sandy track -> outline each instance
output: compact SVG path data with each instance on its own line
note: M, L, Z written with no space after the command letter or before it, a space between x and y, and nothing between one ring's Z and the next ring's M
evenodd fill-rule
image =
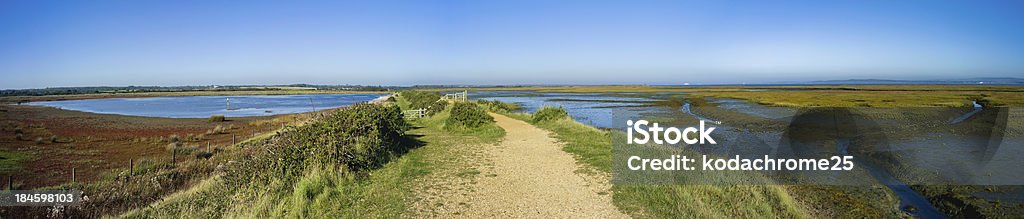
M521 121L495 114L491 114L506 132L505 140L495 145L481 145L486 162L476 167L481 171L474 183L468 184L469 188L461 188L465 195L442 195L442 202L459 204L441 204L433 210L433 216L455 216L477 218L509 217L526 218L628 218L611 203L610 188L606 179L576 173L578 167L574 158L566 152L562 151L562 146L548 132Z

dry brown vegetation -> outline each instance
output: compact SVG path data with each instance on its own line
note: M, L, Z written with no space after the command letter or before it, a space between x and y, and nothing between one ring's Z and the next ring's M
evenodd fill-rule
M110 174L112 170L126 167L130 159L163 162L171 159L171 153L164 148L170 143L175 142L184 146L205 148L209 144L215 146L231 144L233 136L237 142L256 134L281 128L281 124L296 120L289 115L262 117L233 118L229 121L213 123L201 118L193 119L177 119L111 115L62 110L48 107L7 105L0 105L0 152L22 154L25 158L17 162L7 162L0 170L5 186L7 176L12 176L16 188L31 188L69 183L71 167L76 169L78 182L88 182Z

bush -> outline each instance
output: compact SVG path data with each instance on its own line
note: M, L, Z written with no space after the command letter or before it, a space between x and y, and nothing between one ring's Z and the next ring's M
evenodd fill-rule
M221 125L217 125L216 127L212 129L207 131L205 134L208 135L223 134L227 133L227 130L229 129L226 129L222 126Z
M288 178L301 175L308 168L336 167L345 171L359 172L382 165L396 153L407 149L401 142L405 133L410 127L405 121L397 105L379 105L362 103L345 107L313 120L314 122L306 125L287 128L266 143L267 148L244 163L243 171L231 173L233 178L243 181L249 181L255 177L259 180L269 181L273 179Z
M24 133L22 128L21 127L17 127L14 129L16 140L24 140Z
M168 139L171 142L180 142L181 140L179 136L175 134L173 134L169 136Z
M50 140L51 143L58 143L58 137L56 135L52 135L54 136L51 136L49 140Z
M480 127L486 124L494 122L494 118L487 114L487 112L472 102L456 102L451 109L451 114L445 123L445 128L455 128L457 127L474 128Z
M439 101L442 97L439 93L431 92L426 92L410 90L408 91L404 91L400 93L401 96L410 102L409 108L414 109L418 109L422 108L427 110L426 114L431 116L445 109L448 103L445 101Z
M487 100L478 100L479 103L487 107L489 110L499 112L512 112L520 110L522 108L518 105L513 103L507 103L496 100L489 101Z
M42 137L38 137L35 139L35 143L38 144L42 144L44 143L44 139Z
M558 120L569 117L567 113L562 107L558 107L544 106L532 115L531 123L538 123L546 121Z
M221 114L216 114L218 115L211 115L209 118L209 122L221 122L226 121L226 120L225 116Z

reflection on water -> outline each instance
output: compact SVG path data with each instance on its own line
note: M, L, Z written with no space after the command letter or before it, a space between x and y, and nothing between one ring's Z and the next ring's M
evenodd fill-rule
M57 107L63 109L106 114L114 114L138 116L177 118L205 118L215 114L222 114L229 117L260 116L306 112L339 107L372 100L381 96L380 94L317 94L313 95L268 95L246 96L193 96L171 97L133 98L118 98L37 102L28 103L31 105Z
M469 94L471 99L495 100L517 104L522 107L522 111L532 113L544 106L559 106L565 108L568 114L575 120L588 125L600 128L612 128L612 108L629 107L633 112L640 113L658 110L648 104L657 100L646 98L616 96L623 94L603 93L564 93L521 91L478 91Z

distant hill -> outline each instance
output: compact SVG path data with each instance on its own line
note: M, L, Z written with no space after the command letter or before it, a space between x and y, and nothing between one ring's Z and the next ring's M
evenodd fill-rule
M972 78L962 79L940 80L895 80L873 79L858 79L836 80L828 80L804 82L798 84L840 85L841 84L845 85L854 84L973 84L996 85L1024 85L1024 79L1020 78L1002 77L986 77L984 78Z

